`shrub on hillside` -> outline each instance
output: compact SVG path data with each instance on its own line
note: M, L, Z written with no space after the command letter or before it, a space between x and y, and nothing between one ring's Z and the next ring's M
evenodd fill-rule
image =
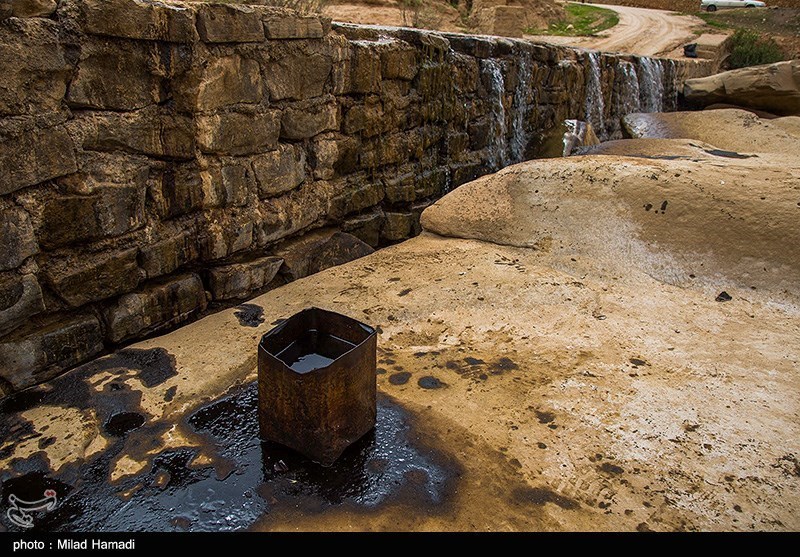
M784 60L785 56L776 42L770 38L762 38L757 32L744 29L738 29L731 38L731 44L732 50L727 62L729 69L734 69L757 65L768 64Z

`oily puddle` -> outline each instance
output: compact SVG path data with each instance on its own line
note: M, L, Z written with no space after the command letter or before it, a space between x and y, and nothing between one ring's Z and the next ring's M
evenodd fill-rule
M57 508L30 511L34 526L26 531L218 531L246 529L278 508L289 508L314 514L339 505L375 511L385 504L409 501L435 509L454 492L453 482L460 474L460 465L448 455L424 446L414 432L410 414L388 397L378 394L378 415L376 428L350 447L327 469L288 449L259 441L257 413L258 397L256 383L252 383L198 409L180 425L201 440L201 447L166 449L151 458L151 465L142 473L110 483L109 478L113 464L122 454L135 452L137 445L153 444L147 437L157 433L147 428L122 429L108 449L90 461L66 467L54 476L41 454L14 463L14 475L3 474L1 498L5 506L11 493L32 500L40 491L56 492ZM200 452L216 455L202 467L193 462ZM0 520L10 531L23 530L6 520Z

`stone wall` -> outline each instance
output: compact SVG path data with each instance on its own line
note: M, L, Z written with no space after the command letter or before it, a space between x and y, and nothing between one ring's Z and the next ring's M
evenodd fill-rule
M219 304L229 304L417 234L421 210L452 188L511 163L535 156L546 136L566 118L589 119L603 137L619 136L619 117L627 111L673 109L683 74L703 74L703 67L588 53L503 39L331 25L329 21L261 6L112 0L18 0L0 16L0 318L0 395L38 383L111 347L175 327Z

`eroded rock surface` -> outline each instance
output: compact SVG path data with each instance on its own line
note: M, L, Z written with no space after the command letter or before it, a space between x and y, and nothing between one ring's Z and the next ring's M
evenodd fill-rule
M762 110L780 115L800 115L800 60L790 60L773 64L737 69L709 76L687 80L684 87L684 94L687 100L703 106L719 103L725 103Z

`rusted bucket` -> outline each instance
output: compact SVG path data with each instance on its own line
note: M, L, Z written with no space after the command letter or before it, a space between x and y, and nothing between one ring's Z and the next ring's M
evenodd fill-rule
M372 429L376 422L376 363L377 335L372 327L344 315L313 307L299 312L264 335L259 343L258 358L259 423L262 440L276 442L295 450L325 466L331 465L346 448Z

